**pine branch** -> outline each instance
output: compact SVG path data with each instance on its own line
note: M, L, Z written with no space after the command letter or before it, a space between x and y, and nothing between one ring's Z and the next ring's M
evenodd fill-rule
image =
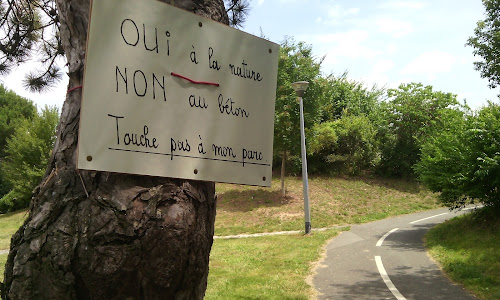
M26 88L33 91L42 91L47 89L56 82L60 80L61 76L59 69L56 65L56 59L64 54L58 34L59 30L59 21L57 11L57 7L54 0L8 0L0 4L0 51L3 55L0 59L0 75L8 74L13 67L25 62L34 56L35 53L41 53L39 60L45 67L41 70L28 73L23 83Z
M248 1L246 0L225 0L226 11L228 14L229 19L230 23L230 26L237 27L241 27L243 23L244 23L249 12L250 6Z

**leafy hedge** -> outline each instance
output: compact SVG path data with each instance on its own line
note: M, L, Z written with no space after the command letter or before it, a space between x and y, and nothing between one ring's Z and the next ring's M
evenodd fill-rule
M490 103L475 113L460 119L455 119L451 125L444 131L438 133L422 147L421 161L414 167L419 176L420 180L432 190L441 193L440 198L446 205L454 208L461 207L469 203L478 201L490 206L500 209L500 104Z
M12 189L0 199L0 212L2 213L19 209L28 206L31 199L32 191L41 180L47 166L49 157L56 138L55 131L59 118L58 112L55 107L51 108L45 107L41 112L31 119L22 119L18 124L14 132L7 140L7 144L5 150L6 155L3 159L0 170L2 176L10 185Z

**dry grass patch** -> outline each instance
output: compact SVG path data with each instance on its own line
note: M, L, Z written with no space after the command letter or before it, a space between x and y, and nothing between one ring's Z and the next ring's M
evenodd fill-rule
M8 254L1 254L0 257L0 282L3 282L4 276L5 266L7 259Z
M0 250L9 249L11 237L21 226L27 216L27 210L23 210L19 211L6 214L0 214Z
M392 216L430 209L438 207L436 195L420 187L416 182L392 179L312 177L309 180L310 205L311 209L311 223L314 228L327 227L372 221ZM217 235L231 235L235 234L295 230L302 230L304 225L303 212L302 181L300 177L287 177L285 182L287 187L287 197L283 199L280 195L280 184L278 178L273 178L272 188L268 188L221 184L216 185L218 195L217 214L215 229Z

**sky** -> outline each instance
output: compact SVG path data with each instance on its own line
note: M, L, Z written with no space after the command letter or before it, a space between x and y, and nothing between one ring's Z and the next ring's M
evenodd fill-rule
M500 89L489 89L487 80L480 77L480 73L473 68L473 62L481 59L473 55L473 48L464 45L473 34L477 21L484 19L484 9L481 0L348 0L249 0L251 6L248 17L241 30L259 36L263 35L273 42L280 43L287 37L310 44L317 59L325 57L322 66L322 74L342 75L346 70L350 79L363 82L368 89L375 84L379 87L396 88L402 83L416 82L433 86L435 91L450 92L456 94L460 103L466 99L468 105L476 109L486 104L488 99L497 102ZM5 86L19 94L32 100L40 109L46 105L61 107L65 97L68 79L64 77L60 83L47 92L40 94L31 94L22 87L22 77L34 65L28 64L19 67L8 76L0 79Z
M243 30L256 35L264 34L268 39L279 43L287 36L311 45L315 54L319 58L325 56L322 66L322 72L326 75L330 74L339 75L347 70L349 78L362 82L369 88L376 84L380 87L396 88L403 83L417 82L433 86L434 90L454 93L461 103L465 98L469 106L476 108L486 104L488 99L498 102L499 89L493 90L488 88L488 81L480 77L480 73L473 68L473 62L480 58L473 56L473 48L465 45L469 37L473 36L477 21L484 19L484 9L481 0L346 0L254 0Z

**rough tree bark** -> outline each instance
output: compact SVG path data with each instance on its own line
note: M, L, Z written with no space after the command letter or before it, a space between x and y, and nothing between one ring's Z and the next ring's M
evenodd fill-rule
M4 283L2 289L2 299L202 299L207 285L209 255L213 240L216 201L214 183L100 172L76 171L76 157L81 93L78 89L68 93L62 111L57 140L49 166L42 182L34 192L27 220L13 237L6 266ZM61 24L60 30L69 66L69 82L68 89L82 85L90 0L56 0ZM169 0L168 3L227 24L228 20L222 0Z

